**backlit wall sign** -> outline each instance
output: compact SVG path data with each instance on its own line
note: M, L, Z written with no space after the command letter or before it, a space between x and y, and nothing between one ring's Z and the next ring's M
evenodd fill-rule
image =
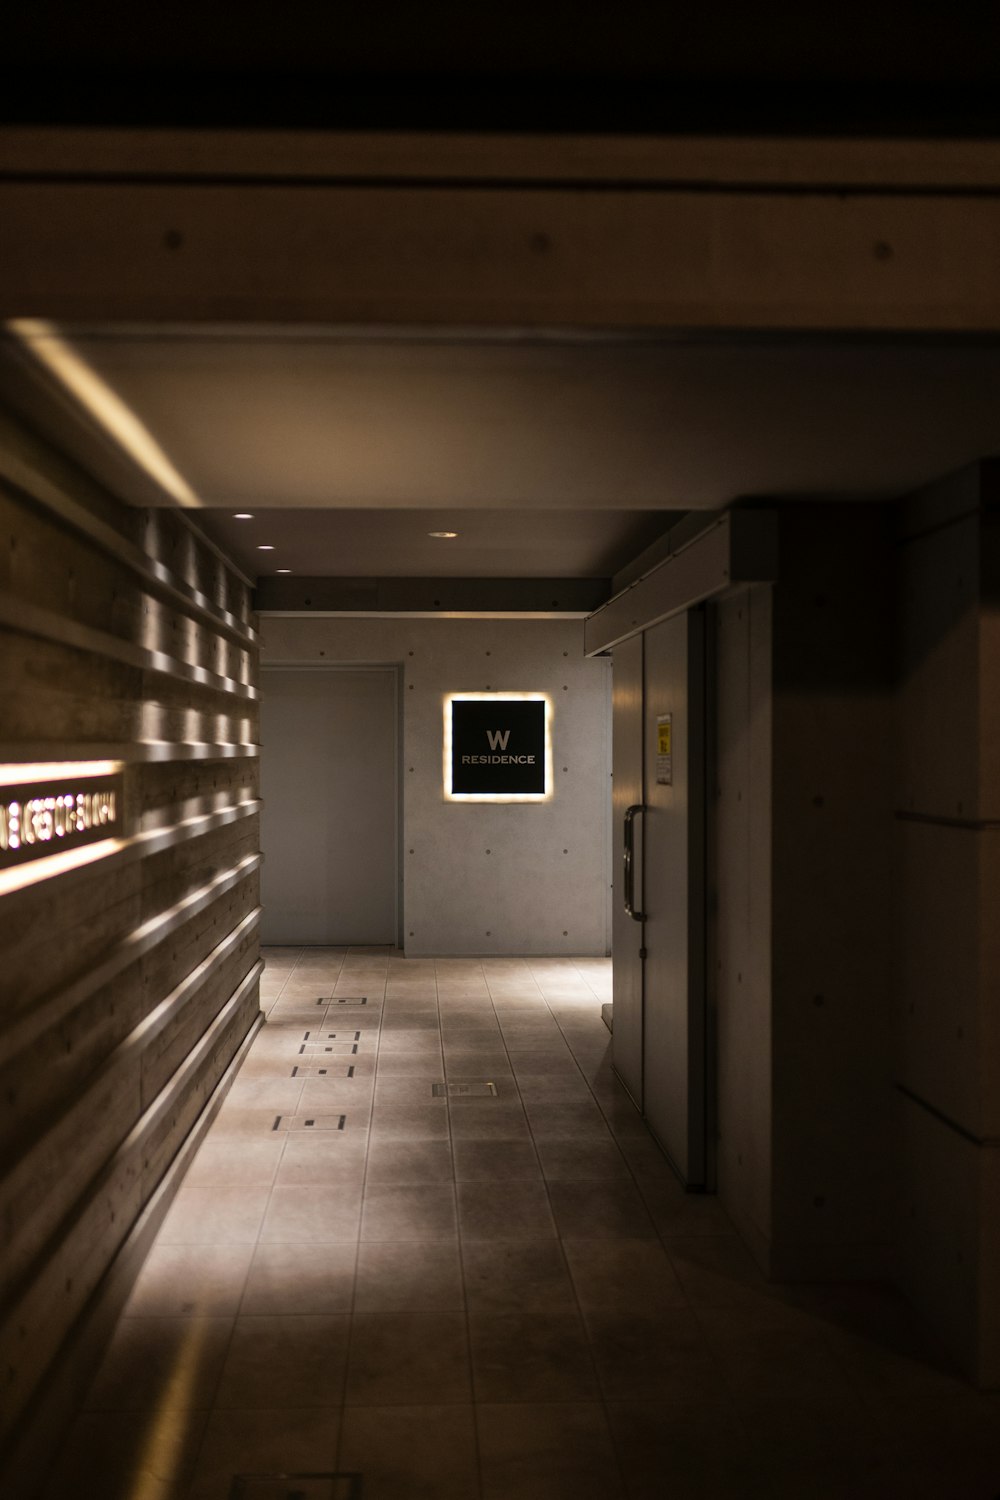
M120 837L123 825L121 762L85 762L20 765L0 765L0 870L69 851L103 840Z
M444 744L444 770L445 796L452 800L481 801L543 801L552 794L551 705L547 695L541 693L483 693L448 695L445 701Z

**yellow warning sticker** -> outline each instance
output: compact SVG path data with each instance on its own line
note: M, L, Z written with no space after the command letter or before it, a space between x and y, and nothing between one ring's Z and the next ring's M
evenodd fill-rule
M671 786L673 782L672 769L672 713L657 715L656 724L657 735L656 780L657 784Z

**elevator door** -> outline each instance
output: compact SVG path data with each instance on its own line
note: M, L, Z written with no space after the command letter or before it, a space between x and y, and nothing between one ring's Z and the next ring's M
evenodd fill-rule
M643 638L640 634L614 647L612 682L613 893L612 949L613 959L613 1056L615 1070L640 1110L643 1105L643 922L629 913L641 911L642 875L642 816L634 811L643 800ZM624 850L631 849L630 868L625 867Z
M643 1026L644 1112L648 1123L687 1187L702 1188L706 1182L705 929L705 729L704 610L690 610L644 632L645 847L643 900L645 949Z
M657 624L613 648L613 807L616 848L613 942L613 1057L616 1071L687 1187L700 1190L707 1181L705 926L705 799L706 730L704 610L694 609Z
M270 669L262 673L261 727L263 812L262 817L262 941L268 944L343 945L392 945L397 942L398 780L396 669Z

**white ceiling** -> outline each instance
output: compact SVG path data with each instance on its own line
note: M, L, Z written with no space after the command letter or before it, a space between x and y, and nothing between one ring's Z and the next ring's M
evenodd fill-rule
M219 513L215 533L252 572L269 573L281 566L335 575L456 574L491 576L606 576L682 510L722 508L742 497L871 499L897 495L976 458L1000 452L1000 346L795 339L742 341L467 333L448 336L401 330L112 327L31 332L37 349L56 336L142 424L201 505ZM9 331L0 346L0 394L134 503L164 503L164 491L129 460L92 413L86 416ZM425 537L432 528L460 531L452 550ZM255 520L242 526L229 520L235 510L252 510ZM255 552L266 531L275 553Z

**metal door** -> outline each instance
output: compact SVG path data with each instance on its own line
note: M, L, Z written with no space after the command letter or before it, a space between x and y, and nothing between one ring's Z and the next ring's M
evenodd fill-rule
M647 1122L687 1187L704 1187L706 1179L705 931L705 611L697 609L670 618L644 632L645 846L643 900L644 921L643 1106Z
M261 721L263 810L262 821L262 941L269 944L344 945L396 945L398 938L398 833L397 669L271 669L263 671Z
M643 637L638 635L613 648L612 697L613 835L613 909L612 932L613 1002L612 1052L615 1070L640 1110L643 1105L643 1021L642 922L629 914L642 912L642 816L633 811L643 798ZM626 850L632 855L626 870Z

